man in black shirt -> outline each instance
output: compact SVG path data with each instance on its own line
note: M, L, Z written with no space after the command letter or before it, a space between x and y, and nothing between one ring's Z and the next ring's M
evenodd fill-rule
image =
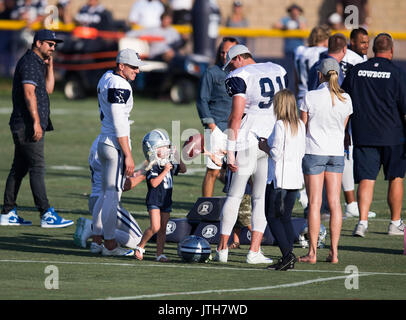
M406 147L405 143L406 129L405 119L406 109L406 77L402 70L392 63L393 53L393 41L390 35L383 33L375 37L373 49L375 57L363 63L354 66L347 75L342 87L351 96L353 104L352 127L352 132L354 147L353 155L354 159L354 172L355 182L359 184L357 197L360 213L360 219L352 235L364 237L368 227L368 212L372 201L375 181L382 164L385 177L389 182L387 198L391 213L391 221L388 231L389 235L403 235L405 225L401 219L401 213L403 197L403 180L406 170Z
M30 184L35 204L40 213L41 219L41 227L48 228L58 228L72 225L74 221L62 219L49 204L46 193L45 182L44 135L46 131L54 130L49 117L50 113L48 94L52 93L54 89L53 59L52 55L59 40L52 31L43 29L35 33L32 49L27 51L17 64L14 76L12 93L13 109L9 123L15 147L13 163L6 183L2 213L0 217L0 225L32 225L31 221L27 221L17 215L16 200L21 183L25 175L29 172Z

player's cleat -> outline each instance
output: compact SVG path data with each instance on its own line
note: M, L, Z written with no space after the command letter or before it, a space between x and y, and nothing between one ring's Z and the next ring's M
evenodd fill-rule
M14 208L6 214L1 214L0 217L0 225L5 226L31 226L33 222L26 220L25 221L22 217L18 216L16 208Z
M74 243L78 246L84 248L86 248L87 244L87 240L91 237L92 233L92 221L83 217L81 217L77 219L76 226L76 230L74 234Z
M74 235L73 234L74 243L76 246L81 247L80 238L80 236L83 232L84 221L83 220L84 218L80 217L82 218L78 218L76 222L76 227Z
M345 204L345 215L348 217L359 217L359 213L358 204L357 202L353 202L349 204ZM368 218L374 218L376 217L376 213L371 211L369 211L368 214Z
M355 227L355 228L352 235L354 236L361 237L365 237L367 231L367 227L366 227L362 224L358 223Z
M216 253L214 258L213 261L219 261L217 262L227 263L228 259L228 249L223 249L219 251L216 248Z
M400 224L401 225L397 226L391 222L389 225L388 230L388 235L402 235L403 237L405 230L405 225L403 221L401 220Z
M110 250L103 246L102 251L103 252L101 252L103 256L133 256L134 254L134 250L130 249L123 248L117 245L117 247L111 250Z
M247 255L246 262L250 264L260 264L264 263L268 264L273 262L273 260L269 258L265 257L261 251L255 252L250 250L248 254Z
M104 247L103 243L102 245L101 243L100 245L94 242L91 242L90 247L90 252L93 253L97 254L98 253L102 253L102 251Z
M67 227L74 224L75 223L71 220L67 220L59 216L58 214L53 207L50 207L44 214L41 219L41 227L46 228L60 228Z

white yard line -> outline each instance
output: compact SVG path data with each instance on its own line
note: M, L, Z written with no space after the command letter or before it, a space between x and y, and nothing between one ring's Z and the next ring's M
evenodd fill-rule
M343 279L346 279L352 275L345 272L346 271L330 270L291 270L287 272L331 273L335 273L344 274L344 275L322 278L319 277L315 279L278 285L244 288L237 288L210 290L164 293L160 293L145 295L114 297L107 297L108 300L131 300L155 298L160 298L172 296L193 295L220 293L228 293L269 290L285 288L298 287L321 282L325 282ZM34 263L59 265L63 264L76 265L87 265L129 267L137 267L144 268L149 267L195 269L203 269L235 271L260 271L271 272L263 268L238 268L217 266L178 264L174 265L152 264L120 263L98 262L60 261L44 260L21 260L5 259L0 261L0 263ZM388 276L406 276L406 273L365 272L360 272L357 276L373 276L377 275Z
M320 282L324 282L348 278L351 275L346 275L344 276L340 276L324 278L318 278L304 281L285 284L271 286L255 287L250 288L228 289L209 290L197 291L176 292L170 293L160 293L154 294L133 296L119 297L108 297L107 300L135 300L140 299L159 298L171 296L192 295L210 294L217 293L231 293L240 292L257 291L278 289L285 288L297 287ZM374 272L369 274L360 274L357 276L368 276L376 274Z
M70 261L42 260L29 260L7 259L1 259L0 263L28 263L49 264L86 265L96 265L98 266L103 265L107 266L136 267L144 268L145 267L172 268L195 269L201 269L237 271L258 271L271 272L264 268L241 268L225 266L216 266L212 264L189 264L185 263L175 264L164 264L160 263L152 264L137 264L137 261L133 261L132 263L106 262L92 262ZM320 273L331 273L348 274L344 271L336 270L325 270L309 269L300 270L296 269L294 270L290 270L287 272L297 272ZM367 275L374 275L397 276L406 276L406 273L396 273L376 272L373 271L369 272L360 272L360 274Z

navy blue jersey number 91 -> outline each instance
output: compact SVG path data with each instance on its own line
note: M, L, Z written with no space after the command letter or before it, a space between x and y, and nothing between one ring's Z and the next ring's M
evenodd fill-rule
M269 98L270 99L266 102L259 102L258 107L262 109L266 109L270 107L272 105L274 94L275 96L275 87L271 79L266 77L260 79L259 82L261 90L261 96L265 98ZM276 81L279 87L279 90L282 90L283 88L281 77L277 76L279 77L276 77Z

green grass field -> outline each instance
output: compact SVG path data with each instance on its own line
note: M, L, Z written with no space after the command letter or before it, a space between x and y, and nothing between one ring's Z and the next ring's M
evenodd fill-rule
M265 266L249 265L244 262L248 246L230 252L228 264L212 262L205 264L185 264L177 255L177 243L168 243L165 251L172 262L165 264L155 262L155 243L149 244L143 262L132 258L101 257L91 254L89 250L76 247L73 242L74 227L47 230L39 227L39 216L34 207L27 176L18 195L19 215L34 222L31 227L0 227L0 299L24 300L28 299L51 300L93 299L188 300L251 300L378 299L406 299L406 257L403 253L403 237L386 235L390 214L386 201L386 184L379 175L371 209L377 213L377 217L370 220L368 236L363 239L351 237L351 233L356 223L356 218L349 218L343 221L342 236L340 240L339 264L334 265L324 262L328 254L328 247L319 250L319 261L316 265L296 264L295 269L287 272L273 272L265 270ZM92 217L87 210L87 201L90 190L90 176L87 161L90 145L99 132L98 105L95 96L81 101L66 101L59 91L51 95L52 117L55 131L46 134L47 187L49 200L63 217L75 220L81 216ZM167 102L135 97L135 107L132 113L132 143L136 163L140 164L144 160L139 142L145 133L157 127L167 129L170 135L178 126L181 140L186 140L189 129L202 130L194 104L179 106ZM185 217L201 193L201 185L205 169L203 165L195 164L188 167L190 173L175 177L173 217ZM11 108L11 93L9 81L2 80L0 84L0 189L2 197L13 154L13 145L8 125ZM123 206L134 216L143 229L150 223L144 202L147 186L143 183L122 196ZM262 246L266 255L276 258L281 254L277 246ZM58 277L58 289L47 289L50 277L56 269ZM347 278L354 273L346 273L347 266L355 266L358 271L358 278ZM297 203L294 210L294 216L302 216L303 210ZM216 185L215 195L222 195L222 186L219 181ZM294 253L299 256L308 251L297 246Z

